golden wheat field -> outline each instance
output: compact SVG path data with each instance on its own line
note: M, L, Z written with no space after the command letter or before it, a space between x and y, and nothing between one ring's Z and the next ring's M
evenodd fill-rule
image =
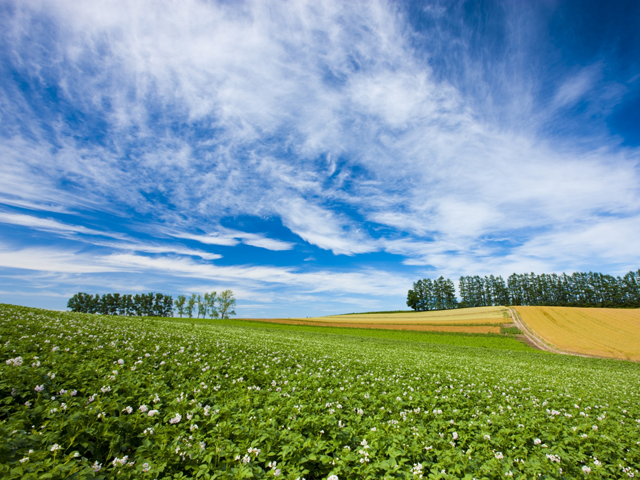
M449 325L462 324L466 325L479 324L488 324L497 325L511 322L508 309L501 306L481 307L461 309L419 312L357 314L353 315L339 315L323 317L299 318L294 320L317 323L382 324L427 325L434 325L445 324Z
M640 361L640 309L579 308L575 307L527 307L519 306L515 307L522 319L539 337L558 348L567 352L630 360Z

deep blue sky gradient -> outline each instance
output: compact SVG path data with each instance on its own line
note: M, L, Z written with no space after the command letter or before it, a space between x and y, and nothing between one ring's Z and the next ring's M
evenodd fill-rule
M634 1L314 2L223 2L191 0L184 2L95 2L51 1L3 2L0 10L0 302L64 309L68 297L79 290L94 293L159 291L175 295L232 288L237 297L240 317L290 317L405 308L406 291L418 277L587 271L621 274L640 268L640 4Z

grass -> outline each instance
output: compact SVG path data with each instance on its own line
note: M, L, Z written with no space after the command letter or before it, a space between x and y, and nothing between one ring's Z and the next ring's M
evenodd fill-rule
M516 351L537 351L513 338L495 334L477 334L438 332L428 332L395 330L341 327L281 324L239 319L212 320L194 319L172 319L173 321L191 324L201 323L234 326L257 329L312 333L354 337L363 337L394 340L405 342L416 342L468 347Z

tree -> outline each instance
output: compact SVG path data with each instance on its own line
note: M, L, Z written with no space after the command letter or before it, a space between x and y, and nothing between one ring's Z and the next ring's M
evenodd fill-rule
M67 306L72 312L84 312L83 298L85 294L83 293L77 293L71 297L68 301Z
M188 318L192 318L197 298L196 294L192 294L188 301L186 309L186 312L188 316Z
M206 318L208 307L207 309L207 305L205 301L202 297L202 295L198 294L197 297L198 317L199 319L201 314L203 319Z
M162 306L162 316L167 317L173 317L173 299L171 295L164 295Z
M178 295L177 299L175 301L175 306L180 317L181 319L185 312L185 310L186 297L183 295Z
M229 315L236 315L234 308L236 303L236 301L231 290L225 290L217 297L219 306L218 310L220 318L225 319L229 318Z
M407 300L407 305L415 311L418 311L419 303L418 293L414 290L416 289L411 289L408 291ZM415 288L415 282L414 284L414 288Z
M219 318L219 313L215 305L217 299L218 301L216 291L209 293L205 293L204 298L205 303L210 316L210 318Z

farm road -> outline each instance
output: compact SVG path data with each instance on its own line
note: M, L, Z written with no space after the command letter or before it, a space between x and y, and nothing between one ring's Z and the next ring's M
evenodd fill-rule
M535 348L548 352L566 355L571 355L585 357L600 358L594 356L569 352L560 350L549 344L539 337L533 331L522 319L515 309L516 308L508 307L512 320L520 330L528 343Z

